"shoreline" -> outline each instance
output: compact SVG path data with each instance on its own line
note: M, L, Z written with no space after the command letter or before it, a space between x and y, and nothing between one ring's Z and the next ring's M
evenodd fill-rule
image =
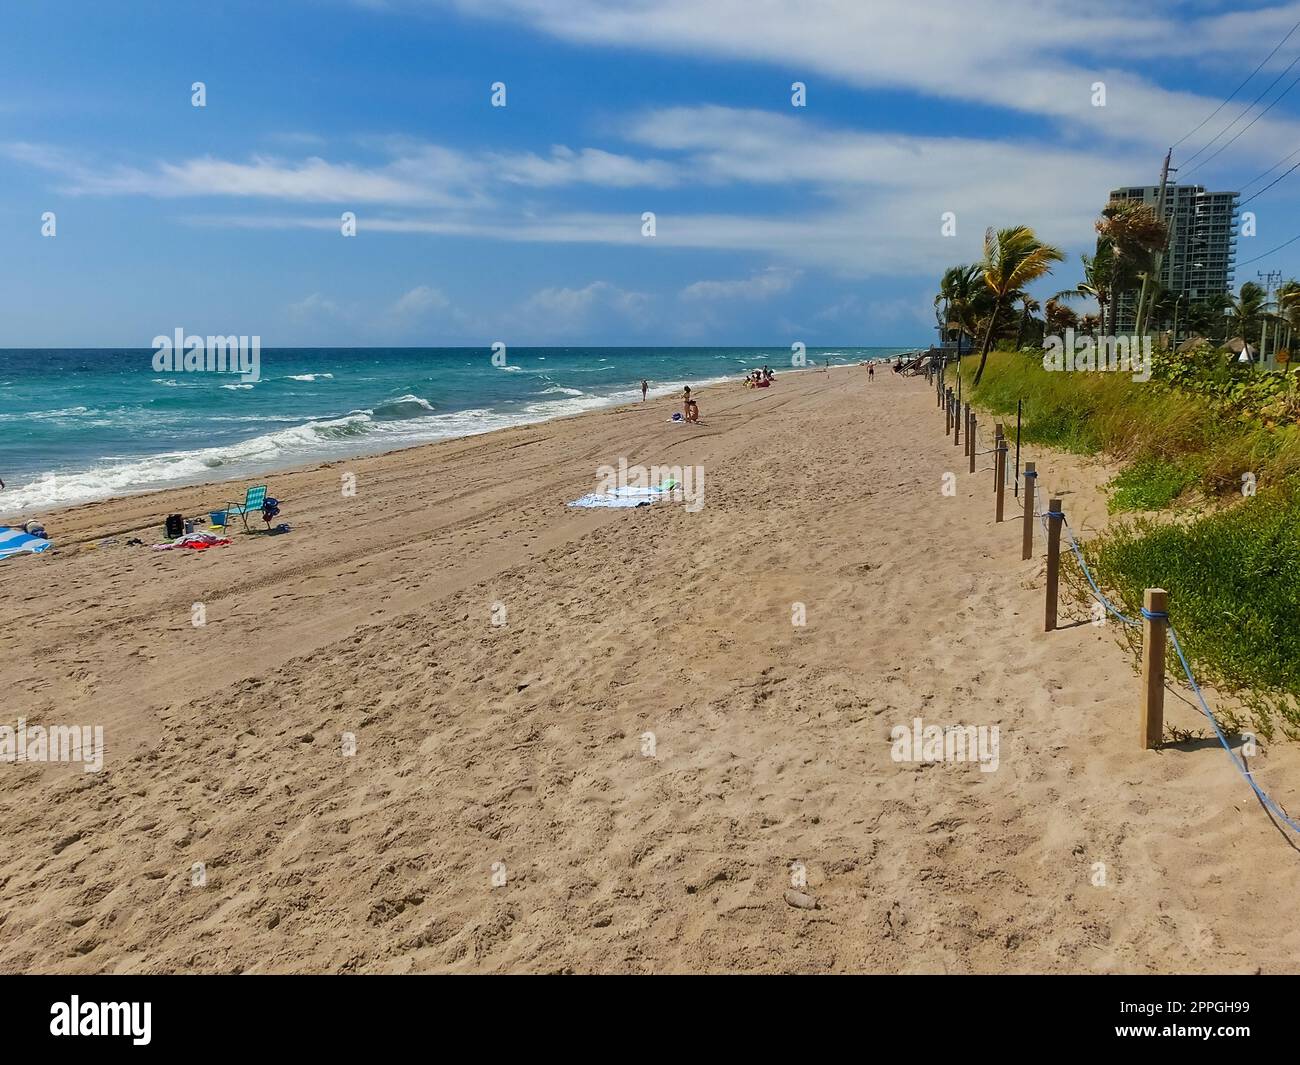
M360 442L356 451L345 448L316 458L285 455L285 462L250 462L244 471L210 478L200 474L132 492L110 491L100 497L65 503L7 509L6 492L0 492L0 524L41 520L53 532L49 522L81 508L132 498L200 488L214 488L254 479L303 472L329 465L379 457L441 443L537 425L603 411L626 404L640 403L639 389L631 385L626 397L587 395L587 399L600 400L585 409L551 414L523 415L508 424L478 431L452 432L445 436L386 447L376 440L371 448ZM648 400L663 399L679 393L688 381L684 379L670 384L651 387ZM743 379L734 374L703 379L692 387L697 389L714 388L733 382L743 385ZM308 419L285 430L329 421L335 416ZM791 368L781 372L781 376L821 371L816 368ZM229 446L235 447L260 438L262 434L256 433L242 441L232 441ZM131 456L131 461L140 462L157 459L160 455ZM7 492L11 494L21 486L11 482ZM857 364L844 362L837 367L845 369ZM467 411L446 411L447 415L463 414Z
M184 481L134 492L112 494L96 499L45 508L32 508L11 512L3 509L3 496L0 492L0 523L41 519L54 539L48 555L62 547L83 545L102 538L141 532L150 526L138 525L108 529L88 535L81 532L71 541L58 535L58 521L71 517L80 530L79 517L88 510L129 502L150 500L182 492L188 501L192 493L203 491L225 494L237 488L240 499L245 487L259 479L285 478L314 473L346 463L354 463L386 458L454 442L483 438L610 412L625 406L637 408L643 403L638 399L612 399L590 409L536 418L478 432L464 433L372 451L368 450L266 468L232 476L196 481ZM700 395L730 384L743 389L743 379L729 376L709 379L691 387ZM685 381L649 389L647 404L679 395ZM781 373L780 377L823 372L820 368L792 368ZM180 512L189 517L205 516L215 506L200 510L163 510L163 514ZM856 368L857 364L842 364L832 368L843 370Z

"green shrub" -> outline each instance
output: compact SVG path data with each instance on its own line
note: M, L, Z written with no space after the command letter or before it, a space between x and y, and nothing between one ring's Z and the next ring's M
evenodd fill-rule
M1170 594L1170 614L1199 680L1243 694L1256 728L1267 735L1278 723L1288 735L1300 734L1300 399L1296 373L1267 372L1228 361L1221 352L1205 349L1183 355L1159 355L1151 382L1135 382L1127 373L1045 372L1038 353L994 351L978 390L970 387L977 360L966 360L961 369L963 397L1014 425L1017 401L1023 404L1022 440L1077 453L1103 455L1124 465L1111 484L1111 511L1161 511L1198 493L1207 513L1121 521L1083 547L1099 585L1132 617L1138 617L1145 587L1164 587ZM1089 589L1075 566L1062 570L1066 584L1082 601ZM1243 475L1258 485L1258 496L1243 499ZM1136 649L1134 630L1125 630L1125 637Z
M1154 511L1169 507L1198 477L1195 473L1177 464L1157 458L1145 458L1126 468L1109 483L1112 491L1108 506L1112 513L1124 511Z
M1146 587L1161 587L1169 591L1171 619L1200 680L1233 690L1249 689L1256 694L1257 725L1267 732L1272 725L1260 709L1269 707L1281 717L1289 734L1300 726L1296 697L1300 695L1300 501L1268 494L1188 522L1160 523L1145 517L1121 522L1083 546L1084 554L1099 584L1112 595L1130 617L1137 617Z

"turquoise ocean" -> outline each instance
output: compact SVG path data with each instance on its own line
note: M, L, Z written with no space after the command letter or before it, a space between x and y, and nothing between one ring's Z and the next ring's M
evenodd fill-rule
M384 451L568 415L640 398L640 379L649 379L653 396L667 395L683 386L739 379L749 370L768 364L779 374L791 367L791 348L556 348L509 348L504 366L494 366L489 348L307 348L262 350L259 381L248 383L231 373L154 371L152 349L0 350L0 512L4 517L35 516L42 510L176 485L259 475L290 467ZM905 348L808 348L807 358L817 364L849 364L892 356Z

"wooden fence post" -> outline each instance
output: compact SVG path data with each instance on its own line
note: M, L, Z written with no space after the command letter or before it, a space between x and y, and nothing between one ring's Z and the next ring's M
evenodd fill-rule
M945 389L944 396L945 430L945 435L948 435L952 429L952 419L951 394L950 390Z
M968 427L969 453L969 472L974 475L976 466L976 449L977 427L977 418L972 414Z
M1045 631L1052 631L1056 628L1061 526L1062 522L1060 499L1051 499L1049 504L1046 588Z
M996 494L996 522L1001 523L1004 519L1005 476L1008 453L1008 445L1006 439L1000 436L995 456L995 466L997 479Z
M1033 549L1033 526L1035 519L1034 511L1036 480L1036 465L1032 462L1026 462L1024 468L1024 475L1025 491L1023 501L1024 508L1022 532L1022 560L1027 560L1032 557Z
M1143 749L1155 749L1163 740L1163 715L1168 595L1164 589L1146 588L1144 598L1144 608L1142 662L1143 692L1141 706L1141 740ZM1157 615L1150 618L1147 614Z
M963 446L964 446L963 454L968 455L971 449L971 414L969 401L964 406L964 422L965 430Z
M954 397L953 404L953 424L954 428L953 441L955 447L963 440L964 436L961 426L961 403L959 398Z
M1003 436L1004 428L1002 423L995 423L994 430L993 451L995 456L994 469L994 491L997 492L1001 483L1002 477L1002 472L998 467L996 459L997 453L1000 447Z

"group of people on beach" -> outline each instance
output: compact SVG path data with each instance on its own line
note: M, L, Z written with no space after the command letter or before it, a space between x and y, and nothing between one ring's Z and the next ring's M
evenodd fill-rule
M672 416L674 421L683 420L690 423L699 423L699 417L698 403L692 396L692 389L685 385L683 393L683 410L681 414ZM642 401L646 402L648 394L649 382L644 378L641 382Z
M774 372L766 365L760 370L754 370L748 374L745 380L745 387L768 387L774 379Z
M683 415L684 420L689 423L699 423L699 411L697 402L692 396L692 391L689 385L684 387L683 398L684 406Z

